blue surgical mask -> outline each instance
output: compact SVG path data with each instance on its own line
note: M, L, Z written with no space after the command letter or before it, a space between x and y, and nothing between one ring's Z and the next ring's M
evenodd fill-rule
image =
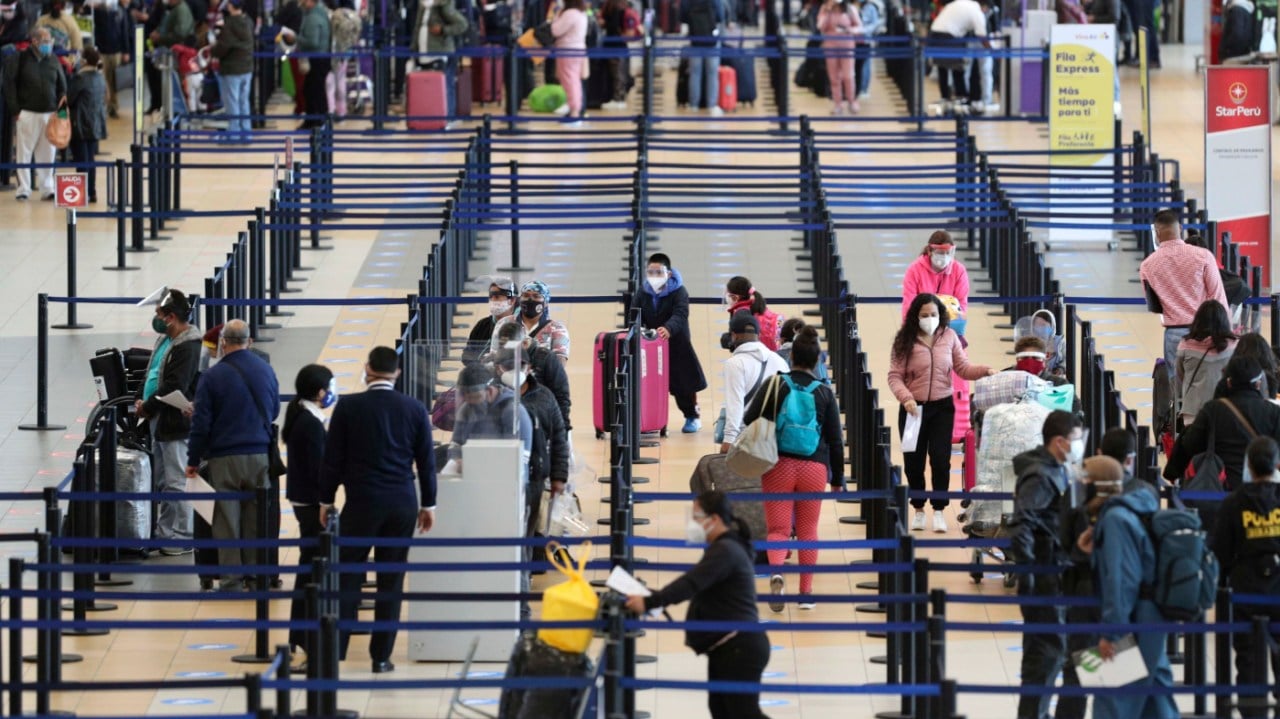
M335 405L339 398L336 382L336 378L331 378L325 395L321 402L320 407L323 409L327 409Z
M39 51L41 55L46 57L51 55L53 50L53 43L43 43L38 46Z

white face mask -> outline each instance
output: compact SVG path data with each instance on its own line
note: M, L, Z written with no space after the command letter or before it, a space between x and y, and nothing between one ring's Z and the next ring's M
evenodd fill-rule
M736 301L734 296L726 293L722 298L723 302L726 307L732 306Z
M949 253L935 253L931 255L931 262L932 266L935 270L940 272L946 269L951 263L954 257Z
M509 300L491 300L489 303L490 312L492 316L497 317L503 316L511 310L513 303Z
M707 539L707 532L703 524L691 516L686 523L686 542L691 545L697 545L706 543Z
M919 323L920 328L926 335L932 335L938 328L940 320L936 315L932 317L920 318Z
M657 277L649 276L645 278L652 290L656 293L666 284L667 280L666 276Z
M1085 448L1085 440L1081 438L1070 440L1070 448L1066 460L1070 464L1078 464L1082 462L1084 458Z
M501 381L504 386L513 389L517 389L523 385L527 377L527 371L522 370L518 373L514 370L506 370L501 376Z

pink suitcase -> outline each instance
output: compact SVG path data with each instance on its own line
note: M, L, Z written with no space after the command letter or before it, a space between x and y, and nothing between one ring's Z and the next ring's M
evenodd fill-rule
M963 467L962 474L964 491L971 491L976 484L976 461L977 439L974 431L970 428L965 434L963 440Z
M955 410L955 416L952 437L953 444L962 442L971 428L971 400L968 381L953 372L953 398Z
M669 382L668 341L656 336L650 337L642 336L640 364L641 374L639 391L641 421L640 432L665 432L669 410ZM602 436L613 423L616 405L614 399L606 396L606 378L614 372L619 348L627 333L623 331L599 333L596 337L594 347L593 382L593 419L598 439Z
M448 106L446 76L442 71L420 71L407 74L405 102L406 118L424 118L422 119L407 119L406 123L409 130L443 130L447 124Z

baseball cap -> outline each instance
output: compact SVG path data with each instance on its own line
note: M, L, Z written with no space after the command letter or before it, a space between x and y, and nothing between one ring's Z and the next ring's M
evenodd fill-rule
M758 322L754 316L748 312L744 311L740 311L731 316L730 322L730 332L734 334L759 334L759 326Z

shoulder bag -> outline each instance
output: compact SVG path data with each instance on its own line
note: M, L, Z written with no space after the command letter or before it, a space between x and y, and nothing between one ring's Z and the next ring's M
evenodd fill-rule
M45 135L48 142L57 149L65 149L70 143L72 131L65 97L60 100L56 110L49 118L45 130Z
M243 383L250 393L250 397L258 411L261 419L267 430L270 438L267 451L268 459L268 472L270 477L277 478L286 474L287 468L280 455L279 442L279 429L276 423L270 422L244 372L233 363L228 365L239 374Z
M775 420L769 419L763 411L760 416L742 431L729 451L726 462L730 470L739 475L749 478L759 477L774 467L778 460L778 446ZM781 379L776 375L766 390L763 406L768 406L771 399L776 398Z
M726 420L726 408L722 406L714 426L713 439L714 443L718 445L724 441L724 436ZM764 379L765 373L767 369L767 361L762 361L759 374L754 384L744 397L744 412L746 406L749 406L754 395L759 389Z

